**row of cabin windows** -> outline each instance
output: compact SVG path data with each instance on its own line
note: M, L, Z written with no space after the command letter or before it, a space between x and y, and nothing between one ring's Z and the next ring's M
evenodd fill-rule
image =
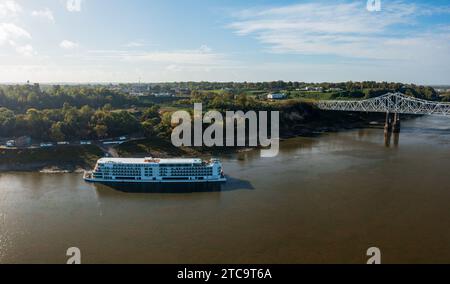
M142 169L138 168L121 167L120 168L118 167L109 168L107 167L99 167L100 170L107 171L113 170L116 171L125 171L123 170L132 171L139 171Z
M214 169L210 168L205 168L203 169L172 169L171 172L174 175L212 175ZM110 173L114 175L127 175L140 176L141 174L141 170L117 170L113 169L115 170L104 170L103 172L106 174ZM148 169L144 169L144 174L145 176L149 176L153 175L153 171ZM167 175L168 173L167 169L161 169L160 172L161 175Z
M210 170L172 170L171 173L194 173L192 174L197 173L210 173L208 172L212 173L212 169L208 169Z
M171 168L176 167L199 167L204 165L200 164L162 164L158 166L165 168L167 167Z
M130 176L139 176L141 175L141 171L123 170L113 170L111 171L104 171L105 174L111 174L115 176L121 175Z
M172 169L171 172L181 171L186 172L199 172L208 171L212 171L212 168L206 168L204 169Z
M146 166L145 167L141 165L115 165L111 167L106 166L104 165L100 165L99 168L104 169L124 170L139 170L143 168L144 169L153 169L155 166L152 167Z
M190 168L182 167L174 167L170 169L175 170L192 170L190 169L196 170L209 169L212 167L201 166L201 167L199 166L197 167L188 167Z
M125 172L128 173L139 173L142 171L138 170L113 170L111 171L104 171L106 172L121 173Z
M177 176L205 176L212 175L213 173L212 169L208 169L206 170L201 170L197 171L189 170L172 170L172 175Z
M199 164L161 164L157 165L157 164L152 165L142 164L113 164L112 167L117 167L117 168L121 167L124 168L138 168L149 167L147 168L156 167L165 167L163 168L170 167L184 167L182 168L189 167L205 167L209 165ZM111 165L109 164L99 164L99 166L111 167Z
M142 168L142 166L140 165L113 165L112 167L110 166L104 165L102 164L98 166L105 168L123 169L129 169Z
M118 165L120 166L116 165L112 167L112 168L100 166L99 168L102 170L124 171L138 171L142 169L147 170L153 170L153 168L149 167L143 167L139 165L126 166ZM187 167L178 165L177 167L169 167L163 166L165 167L159 167L160 171L167 171L168 169L175 170L197 170L195 171L202 170L207 170L211 169L211 167L199 166L195 167L189 166Z
M211 173L202 173L190 174L174 173L176 174L172 174L172 176L178 176L182 177L187 176L210 176L213 174Z
M172 172L172 175L177 176L199 176L212 175L212 171L200 171L198 172ZM139 172L129 172L131 171L119 172L114 171L111 173L115 176L121 176L119 175L129 176L139 176L142 174ZM153 172L146 172L145 171L144 176L153 176ZM160 174L163 176L167 176L169 174L166 172Z
M113 165L112 168L153 168L157 167L164 168L198 168L202 167L205 168L208 166L202 165L196 165L188 164L182 165L178 164L170 165L172 164L156 165L146 165L132 164L129 164L125 165ZM99 167L107 167L109 168L110 167L104 164L100 164Z

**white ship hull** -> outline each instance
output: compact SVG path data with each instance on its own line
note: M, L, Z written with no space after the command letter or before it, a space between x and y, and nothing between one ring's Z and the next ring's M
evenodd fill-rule
M92 178L86 177L86 173L83 179L87 182L94 183L122 183L126 184L130 183L143 184L154 184L169 183L167 184L176 183L224 183L228 180L224 177L224 178L215 179L199 180L187 179L183 180L179 179L173 180L118 180L104 179Z

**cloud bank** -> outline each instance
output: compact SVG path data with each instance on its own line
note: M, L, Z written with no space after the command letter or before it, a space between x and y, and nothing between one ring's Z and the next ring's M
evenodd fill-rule
M366 9L364 0L350 3L335 2L319 3L315 2L283 6L265 9L250 9L238 12L235 19L228 27L234 31L237 35L253 37L263 44L269 52L283 54L322 55L331 55L349 58L389 60L408 60L417 59L430 60L430 57L448 60L450 52L449 44L450 32L437 33L435 29L428 31L415 26L417 17L439 13L448 13L449 9L438 9L400 1L384 2L381 12L370 12ZM412 29L407 32L401 29L406 26ZM442 50L436 47L444 47Z

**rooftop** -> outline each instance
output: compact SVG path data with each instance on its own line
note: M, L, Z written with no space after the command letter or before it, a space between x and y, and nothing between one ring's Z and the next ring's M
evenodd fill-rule
M100 163L108 163L129 164L145 164L149 163L170 164L195 164L202 163L202 159L180 159L182 158L174 159L168 159L146 158L103 158L98 161Z

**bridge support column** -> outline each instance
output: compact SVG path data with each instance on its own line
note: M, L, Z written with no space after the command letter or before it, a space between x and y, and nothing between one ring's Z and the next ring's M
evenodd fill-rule
M384 134L384 142L386 147L390 147L391 143L392 132L390 131L385 131Z
M401 129L400 114L396 113L395 113L393 125L393 132L396 133L400 133Z
M389 112L387 112L386 115L386 120L384 129L386 133L392 131L392 123L391 116Z

